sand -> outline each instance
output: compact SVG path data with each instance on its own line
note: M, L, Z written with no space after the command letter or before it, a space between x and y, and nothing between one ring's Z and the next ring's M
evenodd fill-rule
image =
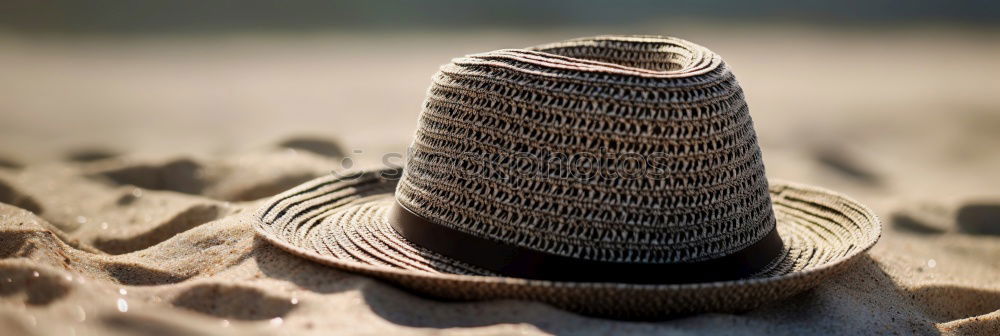
M267 197L350 162L354 166L377 166L379 153L406 148L422 96L436 65L457 54L562 39L570 34L421 37L379 37L370 41L348 36L268 37L214 40L91 41L87 43L2 37L0 59L16 75L0 77L0 90L13 94L0 101L0 254L0 332L5 335L346 334L610 334L689 333L787 335L823 333L856 334L998 334L1000 322L1000 104L997 100L1000 51L995 35L927 31L879 33L771 30L763 28L732 35L717 31L677 34L705 44L727 58L747 92L770 176L820 185L844 192L871 206L884 221L883 238L857 267L806 293L741 314L705 314L652 322L616 321L581 316L534 302L441 302L421 297L379 281L307 262L260 241L250 229L250 213ZM929 39L941 50L968 50L950 54L948 63L927 49ZM406 55L383 52L400 44L415 51Z

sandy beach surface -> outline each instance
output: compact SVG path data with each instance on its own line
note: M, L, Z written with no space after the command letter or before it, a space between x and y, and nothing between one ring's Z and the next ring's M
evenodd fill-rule
M444 302L427 299L375 280L304 261L255 238L249 216L267 197L336 169L378 166L381 154L406 150L431 74L451 57L472 52L529 45L584 35L590 32L376 35L314 34L301 37L275 36L184 37L145 39L70 39L0 36L0 196L0 335L392 334L577 334L622 335L659 333L792 335L813 334L949 334L996 335L1000 332L1000 72L1000 34L944 30L867 32L766 28L693 30L671 33L707 46L725 57L746 91L770 177L813 184L841 191L869 205L883 219L883 238L857 267L806 293L741 314L705 314L652 322L616 321L582 316L528 301Z

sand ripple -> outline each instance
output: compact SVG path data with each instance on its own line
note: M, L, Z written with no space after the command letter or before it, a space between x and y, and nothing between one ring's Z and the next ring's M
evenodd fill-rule
M336 331L381 334L452 334L477 333L637 334L691 331L718 333L800 334L804 332L887 333L893 331L921 334L945 333L984 334L997 330L1000 306L999 257L1000 200L978 198L951 202L904 203L894 212L882 241L859 267L808 293L741 315L702 315L655 323L619 322L582 317L538 303L517 301L450 303L428 300L371 279L325 267L291 256L255 238L249 226L250 214L262 198L320 174L337 163L330 145L306 141L290 141L274 149L206 159L107 157L0 171L0 248L0 330L46 334L102 334L108 332L132 334L262 334L281 329L293 334Z

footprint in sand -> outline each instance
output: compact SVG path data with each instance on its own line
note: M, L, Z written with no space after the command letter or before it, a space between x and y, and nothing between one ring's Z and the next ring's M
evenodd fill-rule
M141 250L157 244L185 231L222 217L224 211L215 205L207 204L200 204L191 206L149 230L129 237L109 238L96 238L92 244L94 247L110 254L122 254Z
M23 302L28 305L41 306L46 305L68 294L71 288L63 277L45 269L33 268L25 265L0 262L0 270L2 285L0 285L0 297L23 296Z
M326 157L337 158L344 157L346 153L341 145L337 141L326 139L319 137L313 137L303 136L301 137L295 137L284 140L278 144L279 147L305 151Z
M189 276L155 269L136 264L128 263L111 262L104 265L103 269L108 275L116 280L121 284L135 286L146 286L170 284L178 283L188 279Z
M953 215L950 208L941 204L929 202L921 202L906 205L902 208L895 211L890 215L890 221L894 228L906 232L920 234L942 234L947 232L952 229L952 223Z
M956 220L959 231L970 234L983 235L1000 235L1000 201L990 203L986 202L970 202L960 207L957 212Z
M41 214L43 210L42 206L30 196L24 194L0 178L0 203L5 203L30 211L36 214Z
M260 154L253 154L237 157L225 157L208 160L196 160L188 158L178 158L170 160L129 162L130 161L100 163L96 166L90 168L89 177L118 186L133 186L145 189L176 192L233 202L251 201L271 196L328 172L330 164L323 158L299 156L285 157L277 161L271 156Z
M200 194L205 186L205 182L201 178L202 166L193 160L185 158L180 158L157 163L148 163L132 164L121 167L117 167L94 173L91 177L103 177L118 185L131 185L147 189L172 191L190 194Z
M18 161L4 156L0 156L0 168L15 169L20 169L24 167L24 165L19 162Z
M959 286L942 285L922 287L910 291L911 296L926 313L928 317L939 323L987 314L1000 309L1000 291L971 288Z
M815 160L830 170L864 185L875 187L882 186L884 181L881 175L865 165L853 155L845 150L832 147L821 147L812 151Z
M119 156L118 152L112 150L100 148L83 148L70 151L65 155L65 159L72 162L90 162L113 158Z
M247 286L223 284L199 284L185 290L171 301L175 306L221 318L243 320L260 320L271 319L284 316L296 307L298 301L274 296L262 290Z
M893 227L905 232L920 234L941 234L949 232L956 232L973 235L989 235L993 236L1000 235L1000 200L981 199L977 200L968 200L953 206L928 202L908 205L894 212L890 217Z

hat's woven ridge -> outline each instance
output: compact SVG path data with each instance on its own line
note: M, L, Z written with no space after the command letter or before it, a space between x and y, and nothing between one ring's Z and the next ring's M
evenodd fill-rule
M669 263L705 260L733 253L759 240L776 225L756 136L742 90L721 58L705 48L680 39L655 37L597 37L541 46L525 50L502 50L456 58L434 76L403 176L396 190L396 199L413 212L433 222L477 236L563 256L593 260L640 263ZM636 170L618 166L624 157L642 158L646 172L632 176ZM650 172L653 158L657 158L658 175ZM543 165L538 162L560 157L577 159L552 160Z

